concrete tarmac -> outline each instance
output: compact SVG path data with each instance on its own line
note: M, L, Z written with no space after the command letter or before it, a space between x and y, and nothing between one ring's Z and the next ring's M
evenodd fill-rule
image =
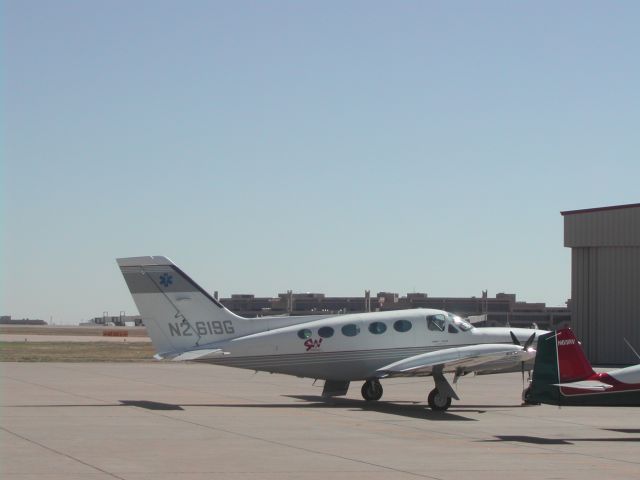
M426 396L433 384L432 378L383 380L385 391L382 401L368 404L360 398L360 384L354 382L347 397L327 402L320 397L322 381L313 387L311 380L206 365L175 363L88 364L58 363L1 363L0 368L0 477L5 480L58 479L194 480L215 479L247 480L368 479L430 479L471 480L504 478L531 479L640 479L640 408L559 408L551 406L520 407L521 380L519 373L460 379L457 390L461 398L446 414L426 410Z

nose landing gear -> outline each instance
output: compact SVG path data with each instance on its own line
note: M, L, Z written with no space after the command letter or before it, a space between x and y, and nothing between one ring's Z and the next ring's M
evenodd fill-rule
M363 385L361 389L361 393L363 398L367 401L375 401L379 400L382 396L383 392L383 388L378 379L373 379L371 380L367 380Z

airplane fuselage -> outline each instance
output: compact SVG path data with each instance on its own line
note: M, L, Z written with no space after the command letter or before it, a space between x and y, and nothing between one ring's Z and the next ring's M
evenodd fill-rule
M217 348L226 353L199 361L210 363L262 371L331 380L361 380L373 377L377 369L392 363L418 354L464 346L491 343L513 343L509 331L524 340L534 332L544 333L536 330L512 328L473 328L464 330L452 323L447 313L439 310L423 309L405 310L342 315L315 319L311 317L277 317L259 319L266 322L295 320L294 324L237 338L206 344L206 348ZM444 316L444 330L429 329L427 318L434 315ZM510 365L512 371L520 370L520 366ZM506 371L498 364L495 370Z

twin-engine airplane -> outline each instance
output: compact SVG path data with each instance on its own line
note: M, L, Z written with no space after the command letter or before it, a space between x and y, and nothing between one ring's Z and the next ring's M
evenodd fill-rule
M565 406L640 406L640 365L634 366L602 373L595 373L571 329L563 329L556 332L550 332L539 337L532 382L524 395L525 401L529 403L541 403Z
M380 400L383 390L380 379L404 376L433 376L436 385L428 396L428 403L433 410L447 410L452 398L460 400L444 373L454 373L454 383L459 377L471 373L483 374L530 370L535 352L533 348L536 336L547 332L541 330L498 328L475 328L462 318L441 310L423 309L336 315L263 317L254 319L240 317L227 309L168 259L162 256L122 258L117 261L157 352L156 358L167 358L179 361L194 361L325 380L323 396L345 395L351 381L365 381L360 392L366 401ZM519 339L527 339L522 346Z

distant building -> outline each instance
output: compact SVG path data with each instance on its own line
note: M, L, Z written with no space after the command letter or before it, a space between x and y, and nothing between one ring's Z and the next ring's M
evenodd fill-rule
M445 310L464 317L481 316L485 319L479 326L498 326L531 327L534 323L540 328L553 329L569 325L572 316L568 307L548 307L543 303L530 303L517 301L515 294L499 293L493 298L488 297L487 292L483 291L481 297L429 297L427 293L409 293L403 297L393 292L380 292L372 297L370 291L365 291L363 297L329 297L322 293L294 293L290 290L275 297L257 297L252 294L233 294L228 298L218 298L218 292L214 292L214 297L235 314L250 318L266 316L293 315L299 316L316 315L331 315L419 308L429 308ZM144 325L141 316L104 316L91 319L82 325L124 325L133 321L136 326Z
M12 319L10 315L0 316L0 324L3 325L48 325L44 320L36 319Z
M539 328L554 328L568 325L572 317L568 307L548 307L543 303L530 303L517 301L515 294L498 293L495 298L490 298L485 291L481 297L430 297L425 293L410 293L403 297L396 293L388 292L380 292L373 298L367 290L363 297L329 297L321 293L295 293L289 291L274 297L256 297L250 294L235 294L228 298L223 298L219 301L232 312L245 317L254 317L274 315L309 315L372 312L416 308L430 308L446 310L464 317L486 315L485 326L503 326L507 325L528 327L535 323Z
M590 209L560 212L564 218L564 245L571 248L572 262L571 278L572 288L572 325L591 362L602 364L624 364L637 363L638 359L623 341L627 339L636 349L640 351L640 204L631 204Z
M126 315L112 316L104 315L101 317L95 317L86 322L79 323L82 326L143 326L142 316L136 315L132 316L130 315Z

